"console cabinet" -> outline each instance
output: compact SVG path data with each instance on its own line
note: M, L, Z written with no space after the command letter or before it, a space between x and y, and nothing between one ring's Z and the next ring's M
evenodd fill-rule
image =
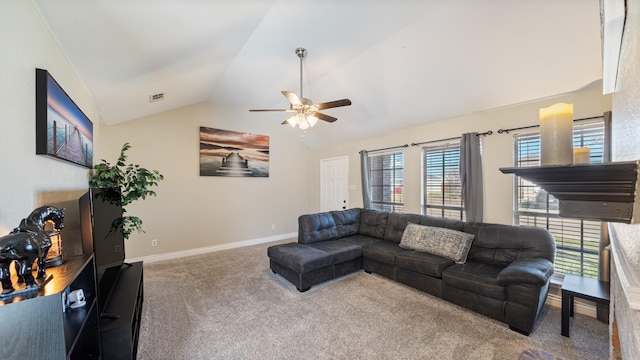
M101 359L101 349L94 259L92 255L81 255L73 257L65 258L65 262L60 266L46 269L47 275L54 275L40 291L36 291L20 296L0 298L0 359L40 360L45 359L59 360L72 359ZM66 291L82 289L86 299L86 305L75 309L63 306ZM14 273L12 277L14 286L18 283Z
M143 262L136 262L129 264L125 263L120 266L117 275L102 311L100 322L101 335L104 360L115 360L136 359L141 316L144 296L143 287Z

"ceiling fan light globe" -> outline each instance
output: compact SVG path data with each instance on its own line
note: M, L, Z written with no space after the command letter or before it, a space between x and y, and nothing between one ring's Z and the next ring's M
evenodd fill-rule
M305 130L309 128L310 127L309 123L305 121L306 122L302 122L304 123L299 124L299 128L302 130Z
M307 122L308 122L310 127L312 127L317 123L318 119L315 115L309 115L311 116L307 116Z

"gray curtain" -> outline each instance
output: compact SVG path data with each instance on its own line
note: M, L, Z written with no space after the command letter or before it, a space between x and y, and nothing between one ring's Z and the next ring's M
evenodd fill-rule
M370 174L368 152L365 150L360 151L361 169L362 188L363 198L363 207L367 209L372 208L371 191L370 184Z
M480 146L480 141L478 133L466 133L461 136L460 145L460 173L463 205L466 212L466 221L471 222L483 222L483 185L482 166Z

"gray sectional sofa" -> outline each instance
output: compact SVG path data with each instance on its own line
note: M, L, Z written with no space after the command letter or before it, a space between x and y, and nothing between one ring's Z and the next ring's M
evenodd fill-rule
M275 245L268 248L271 269L292 283L302 292L319 283L362 269L410 286L508 324L512 330L529 335L547 296L555 253L555 240L549 232L542 228L481 223L471 223L430 216L384 212L368 209L350 209L299 216L298 242Z

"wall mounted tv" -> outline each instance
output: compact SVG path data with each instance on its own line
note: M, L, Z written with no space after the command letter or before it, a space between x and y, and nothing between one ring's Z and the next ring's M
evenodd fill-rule
M36 154L46 155L91 168L93 163L93 124L60 86L47 70L36 69Z

